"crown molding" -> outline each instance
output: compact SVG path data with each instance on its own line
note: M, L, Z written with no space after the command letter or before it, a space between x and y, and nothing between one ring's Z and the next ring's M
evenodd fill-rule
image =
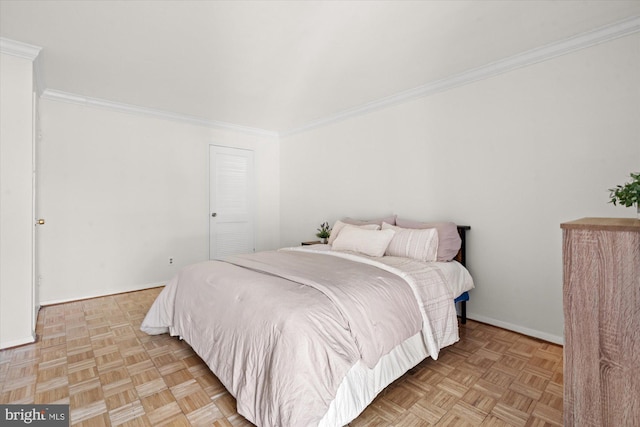
M0 37L0 52L6 54L15 56L33 61L37 58L39 54L43 47L36 46L6 38Z
M472 69L411 89L355 107L341 111L332 115L309 122L301 126L280 132L280 137L285 137L361 115L406 102L414 99L428 96L474 82L485 79L517 69L548 60L563 55L632 34L640 31L640 16L636 16L570 37L566 39L536 48Z
M144 107L96 98L50 89L45 89L41 96L44 99L86 106L96 107L114 111L159 118L188 123L211 128L227 130L258 136L273 137L280 136L277 132L234 124L225 122L209 120L193 116Z
M39 96L42 92L44 87L44 77L41 65L41 56L40 54L42 47L37 46L1 37L0 38L0 53L7 54L29 60L33 63L33 68L35 88Z
M534 64L635 33L640 31L640 15L627 19L536 48L414 88L330 115L282 132L271 131L218 121L209 120L193 116L89 97L51 89L44 90L43 75L37 59L42 48L40 47L0 37L0 52L34 61L34 70L39 93L45 99L107 109L115 111L161 118L213 128L233 131L257 136L276 137L285 137L406 102L415 99L428 96Z

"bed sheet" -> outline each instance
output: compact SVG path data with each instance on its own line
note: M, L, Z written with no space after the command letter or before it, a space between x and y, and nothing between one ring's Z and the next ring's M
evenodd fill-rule
M444 282L451 292L452 298L456 298L465 292L474 288L474 283L472 277L467 269L457 261L451 261L447 262L434 262L430 263L438 268L442 273L444 277ZM285 248L288 250L297 250L323 252L333 251L331 245L325 244L317 244L300 247ZM355 256L361 256L365 258L371 258L383 262L398 257L391 257L387 256L379 258L370 257L360 254L350 253Z

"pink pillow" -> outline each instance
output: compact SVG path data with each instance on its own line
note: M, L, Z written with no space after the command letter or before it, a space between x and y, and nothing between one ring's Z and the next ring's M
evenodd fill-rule
M451 222L421 222L396 218L396 225L403 228L423 229L436 228L438 232L438 250L437 261L450 261L454 259L461 247L462 242L455 223Z
M366 220L362 220L347 218L342 219L343 223L360 226L361 225L376 224L380 226L385 222L392 225L396 225L396 219L397 215L393 215L388 217L378 219Z

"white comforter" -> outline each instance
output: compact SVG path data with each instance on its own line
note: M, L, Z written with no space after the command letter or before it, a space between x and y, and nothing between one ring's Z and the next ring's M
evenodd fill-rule
M316 426L329 408L344 377L358 361L371 368L394 347L420 331L429 354L436 359L439 349L458 340L456 314L451 293L445 285L442 273L435 265L395 257L369 258L341 253L291 249L229 258L228 262L212 261L185 267L165 288L154 303L142 324L141 330L151 334L169 333L183 337L203 359L237 400L238 412L260 426Z

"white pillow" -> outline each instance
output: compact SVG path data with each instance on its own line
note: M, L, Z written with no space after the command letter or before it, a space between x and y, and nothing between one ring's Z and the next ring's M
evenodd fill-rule
M380 225L376 224L352 225L342 222L344 221L337 220L333 226L328 240L328 244L333 244L333 243L345 225L347 225L364 229L373 230L380 230Z
M395 230L373 230L365 229L354 226L346 225L342 229L340 233L333 243L332 250L340 250L356 252L375 257L382 257L386 250L395 233Z
M394 230L395 233L385 252L385 255L404 257L429 262L437 260L438 240L438 233L436 228L424 229L407 229L391 225L387 223L382 223L382 230Z

